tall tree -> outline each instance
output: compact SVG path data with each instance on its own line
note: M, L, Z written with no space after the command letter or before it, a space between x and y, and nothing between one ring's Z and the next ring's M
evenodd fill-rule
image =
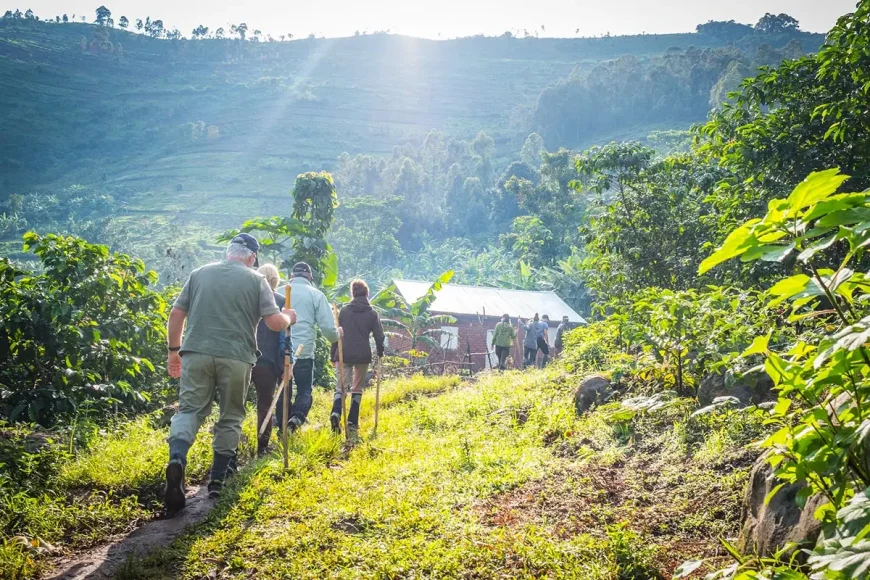
M111 17L111 11L103 5L102 5L96 9L96 18L95 22L100 25L107 26L108 22Z
M787 14L783 13L776 15L767 12L758 22L755 26L755 30L768 33L784 33L799 31L799 21Z
M118 25L122 28L126 29L129 25L129 21L126 16L122 16L119 20Z
M542 156L546 151L542 137L536 133L531 133L527 138L522 148L520 156L521 161L527 164L533 168L539 168L542 162Z

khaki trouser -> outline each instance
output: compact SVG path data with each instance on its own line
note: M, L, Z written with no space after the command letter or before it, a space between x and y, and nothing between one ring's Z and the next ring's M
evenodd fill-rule
M180 383L178 412L172 417L169 440L177 439L192 444L202 423L210 415L216 392L219 400L219 417L214 426L213 449L216 454L231 456L235 454L240 439L242 423L246 415L245 400L253 366L247 362L191 352L186 352L182 358L182 371Z
M345 394L362 394L364 387L369 364L356 364L344 363L344 390ZM336 374L337 372L336 383L335 396L340 398L341 390L341 373L336 362Z

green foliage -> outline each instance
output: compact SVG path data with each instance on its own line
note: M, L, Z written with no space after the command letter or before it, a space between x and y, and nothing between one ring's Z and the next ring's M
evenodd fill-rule
M796 499L802 506L812 494L823 494L831 503L817 511L817 517L826 519L837 530L816 547L812 562L819 578L859 577L868 564L862 538L865 532L866 502L860 499L847 503L870 486L870 467L867 463L865 438L870 421L865 402L870 394L870 363L866 349L868 319L865 315L865 274L851 268L860 261L870 241L870 193L836 193L847 178L834 169L812 174L786 198L771 200L767 214L742 224L700 267L701 273L738 256L742 261L794 259L805 272L782 280L770 290L773 305L789 303L792 323L821 315L827 318L826 332L820 340L798 341L785 350L774 349L765 336L755 341L745 355L765 354L765 369L777 386L779 399L768 420L779 429L762 443L773 450L770 461L781 481L806 483ZM834 245L839 245L844 255L836 270L818 267L819 253L831 252Z
M334 286L338 277L338 257L324 238L331 227L335 210L338 205L337 194L331 175L325 172L301 174L297 177L293 191L294 207L292 217L275 216L268 218L256 218L244 222L241 228L227 231L218 237L218 241L227 242L240 232L257 234L260 238L261 253L289 271L296 262L303 261L312 266L314 281L326 287Z
M739 354L751 344L759 328L764 328L774 318L754 293L719 287L710 287L702 291L689 290L680 292L665 290L649 289L634 296L632 313L624 319L621 331L625 340L642 346L643 350L653 356L656 362L639 376L643 378L655 378L663 382L666 388L674 388L682 395L692 395L699 381L707 374L725 368L731 370Z
M443 239L445 234L480 239L498 225L491 216L498 220L508 219L499 209L493 189L494 176L493 157L495 151L493 139L481 131L474 140L448 139L443 133L433 130L428 133L419 146L406 145L394 148L392 156L386 160L363 154L353 156L342 154L335 176L343 195L348 198L371 197L394 205L392 212L398 224L394 237L404 252L418 250L427 238Z
M712 114L709 122L698 131L697 139L698 151L717 161L733 174L710 196L716 227L722 237L744 221L765 211L769 199L784 196L796 185L795 180L812 172L834 167L853 177L853 189L862 190L870 184L866 170L870 156L870 127L862 105L867 91L869 55L863 48L870 42L870 33L865 24L870 5L860 1L855 13L841 17L818 54L785 61L774 68L764 68L757 77L746 80L733 103Z
M654 151L637 143L622 143L591 149L576 159L577 171L583 178L573 184L580 192L589 192L592 218L584 229L586 239L584 268L587 284L601 302L624 299L626 295L648 286L682 290L698 286L695 274L697 265L702 259L702 245L711 236L701 217L709 211L704 201L708 191L719 175L715 167L702 163L690 156L676 156L654 161Z
M142 262L121 254L113 254L104 246L94 245L77 238L29 233L25 235L25 251L32 251L40 260L42 272L20 270L7 260L0 261L0 386L0 413L13 421L33 421L46 426L73 417L80 406L99 411L143 409L154 396L161 396L164 383L154 364L163 358L167 305L162 296L150 288L157 280L156 273L146 270Z
M304 232L293 239L293 255L288 258L288 263L302 261L306 262L315 269L314 277L316 282L328 287L334 285L337 281L338 271L337 256L325 241L326 233L331 229L335 208L339 206L336 189L331 175L325 172L316 173L308 172L297 177L293 191L294 204L292 217L300 223Z
M632 358L627 356L623 357L619 354L622 347L619 325L612 320L596 322L570 330L563 338L564 350L562 357L563 363L570 372L598 371L617 370Z
M702 49L674 47L647 59L631 55L585 67L578 66L572 74L542 92L535 108L532 128L538 131L548 143L558 143L571 146L592 142L595 136L611 135L622 127L653 122L682 123L703 119L709 111L711 92L724 75L734 74L733 63L743 63L746 73L767 62L758 62L758 55L752 52L761 45L775 54L774 59L781 60L784 52L763 44L766 40L781 47L790 39L802 36L793 33L765 39L750 34L742 48L735 46ZM734 36L746 37L745 30L724 30L721 24L715 32L709 24L699 26L699 33L722 42L732 42Z
M379 200L369 196L357 198L351 198L341 204L337 210L333 232L329 235L329 239L337 254L342 256L342 279L350 279L356 276L370 277L397 263L405 256L396 236L401 225L397 212L398 198Z

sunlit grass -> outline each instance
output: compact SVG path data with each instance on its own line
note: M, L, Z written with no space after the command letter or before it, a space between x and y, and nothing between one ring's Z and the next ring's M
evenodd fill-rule
M604 579L666 577L676 564L686 539L714 546L716 536L732 531L748 468L733 469L726 476L714 468L717 454L736 458L755 427L725 430L727 416L688 422L682 408L641 418L616 433L605 408L576 417L572 397L577 378L556 369L481 375L463 384L456 377L396 379L382 384L379 430L373 434L374 384L365 392L360 419L360 442L352 446L329 430L330 392L316 390L309 423L290 439L288 470L284 470L280 445L268 457L252 461L230 480L211 516L166 550L124 567L128 577L241 578L499 577ZM66 537L68 546L89 545L157 511L167 451L167 428L155 428L147 416L120 426L60 469L59 482L67 490L84 490L82 506L63 506L62 492L44 506L32 498L21 505L8 505L32 518L33 529L56 541ZM190 480L203 479L211 459L209 423L203 427L190 454ZM252 459L256 426L252 408L243 427L242 459ZM0 572L12 570L21 551L7 545L0 550ZM137 498L151 498L140 506Z
M277 455L256 465L236 493L224 499L209 523L156 560L156 569L166 565L186 578L213 576L231 578L247 576L305 578L427 577L512 577L611 578L620 565L616 539L579 535L563 541L533 524L510 528L491 528L479 519L480 502L553 474L561 465L547 441L587 435L609 449L613 444L597 415L578 419L557 373L513 373L484 376L473 384L456 386L456 379L416 378L384 384L379 431L333 462L320 463L323 439L314 428L303 432L294 444L289 473L284 473ZM366 393L361 416L361 433L369 435L373 409L373 391ZM444 392L436 397L423 397L420 393Z

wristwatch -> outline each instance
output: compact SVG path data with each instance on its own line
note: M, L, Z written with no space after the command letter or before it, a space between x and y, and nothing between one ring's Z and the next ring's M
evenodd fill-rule
M181 347L182 346L179 346L175 347L168 347L168 351L171 352L176 352L180 351Z

